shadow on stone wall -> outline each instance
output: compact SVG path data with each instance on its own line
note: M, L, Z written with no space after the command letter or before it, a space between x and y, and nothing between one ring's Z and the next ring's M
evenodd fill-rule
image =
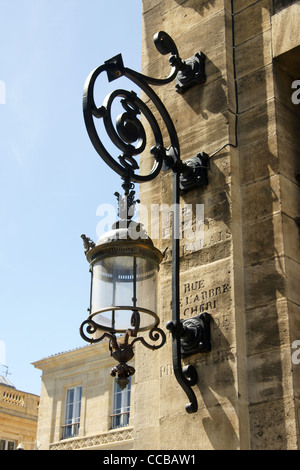
M209 10L214 7L215 3L215 0L175 0L179 5L193 9L201 15L202 15L206 12L205 11ZM184 4L188 3L188 5Z
M278 238L279 227L276 223L276 212L280 211L279 165L277 149L275 119L275 101L268 88L273 77L272 58L265 57L266 8L270 8L270 19L272 14L272 7L265 2L256 2L248 8L234 13L237 66L237 83L239 95L239 112L238 133L239 167L231 167L241 187L241 221L231 221L240 225L243 254L244 292L235 291L235 299L240 298L239 305L245 304L245 329L240 327L243 322L243 312L235 311L236 329L242 337L237 338L237 350L224 359L220 359L225 350L231 351L231 346L224 335L221 339L222 347L209 353L214 363L213 374L207 374L208 368L202 364L197 367L199 378L198 387L204 404L210 416L202 420L213 449L226 448L235 449L239 447L241 436L249 421L249 449L287 449L286 414L284 396L282 353L283 333L282 320L287 317L284 310L285 290L285 277L282 247ZM200 118L208 119L210 113L226 115L226 106L225 79L221 79L182 96ZM245 344L248 386L239 382L240 371L238 357L244 354L238 347ZM187 5L203 14L205 8L213 7L214 2L191 2ZM207 56L207 70L218 75L220 72ZM240 279L235 278L233 288L238 289ZM206 92L213 83L216 88L212 93ZM244 421L240 412L243 406L245 411ZM253 49L255 45L255 61L253 61ZM241 261L233 259L233 266ZM252 23L248 21L249 15L254 19ZM184 7L185 2L175 0ZM236 367L237 377L232 373ZM236 389L240 383L241 389Z

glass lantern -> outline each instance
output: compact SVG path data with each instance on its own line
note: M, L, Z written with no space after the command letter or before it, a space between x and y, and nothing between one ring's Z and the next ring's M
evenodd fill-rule
M131 221L128 227L123 228L116 224L114 229L100 237L97 243L87 254L87 258L90 264L91 280L90 314L89 319L93 321L99 330L94 333L93 338L95 339L104 331L118 335L124 334L129 329L135 328L135 334L139 331L144 331L156 328L159 323L159 318L157 314L157 281L159 265L162 260L162 253L155 248L151 239L146 237L134 240L133 235L137 233L137 224Z

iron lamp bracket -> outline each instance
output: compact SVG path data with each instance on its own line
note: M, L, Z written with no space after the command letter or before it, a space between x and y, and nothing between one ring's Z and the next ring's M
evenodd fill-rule
M163 55L170 54L169 59L171 70L168 76L164 78L149 77L125 66L121 54L108 60L91 72L85 83L83 97L83 111L86 128L93 146L104 162L122 178L126 199L126 204L130 206L131 191L136 183L152 182L162 171L172 170L172 202L174 209L172 220L172 321L167 324L167 328L172 332L173 340L172 348L174 373L178 382L186 393L190 401L186 406L187 413L197 412L197 400L191 387L197 383L197 370L191 365L182 368L181 357L210 350L209 314L204 314L189 320L180 320L179 290L180 254L180 212L180 194L208 184L209 156L203 152L185 161L181 161L179 140L174 124L165 106L152 87L168 85L175 80L175 90L181 94L195 85L203 84L206 80L205 69L205 55L199 51L187 60L181 60L176 44L166 32L160 31L154 37L154 44L159 53ZM87 327L87 333L92 334L98 329L90 314L90 319L83 323L80 330L83 338L91 342L99 341L106 337L110 338L113 349L113 355L120 364L112 371L126 382L126 375L133 372L122 358L125 353L131 356L133 344L137 341L151 349L157 349L163 345L166 339L163 331L158 328L150 329L149 336L153 342L161 338L161 343L156 346L147 344L142 336L135 338L129 345L126 338L125 345L117 344L115 336L111 332L105 333L96 340L83 334L83 327ZM96 101L95 85L99 76L105 72L109 83L123 76L138 86L143 93L141 99L135 92L117 88L107 96L101 106ZM106 143L98 133L96 124L99 120L115 148L113 153L106 148ZM150 151L151 168L141 172L140 163L148 149L149 141L153 145ZM116 103L123 108L116 121L111 110ZM92 248L90 240L83 237L86 251Z
M180 339L181 347L181 351L182 357L186 357L195 354L200 353L211 352L210 329L210 325L211 315L206 312L196 317L184 320L181 320L183 332L183 335Z
M198 405L196 397L191 387L197 384L198 378L197 369L192 365L182 367L181 358L189 356L198 353L208 352L211 350L210 333L210 327L211 315L205 312L196 317L184 320L175 321L171 321L166 324L166 328L171 332L173 339L173 364L175 377L187 395L190 401L186 406L186 411L189 413L194 413L198 410Z
M173 334L173 339L180 342L180 350L182 357L187 357L194 354L209 352L211 351L210 329L211 314L205 312L195 317L183 320L176 324L172 321L167 323L166 328Z
M205 55L201 52L197 52L194 56L182 62L176 77L175 89L178 93L183 94L187 90L196 85L205 83L206 79L205 70ZM170 61L171 65L173 59L171 56Z
M184 162L184 169L180 175L180 179L179 184L181 192L186 192L196 188L204 185L208 185L209 156L204 152L200 152L196 156L189 159Z

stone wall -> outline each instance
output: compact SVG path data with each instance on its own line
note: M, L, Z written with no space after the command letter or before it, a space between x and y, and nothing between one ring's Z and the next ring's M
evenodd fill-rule
M15 447L22 443L24 450L33 450L36 446L36 440L39 405L39 397L35 395L21 391L5 385L0 385L0 439L2 439L15 442Z
M180 95L174 89L174 83L155 89L171 115L179 137L182 161L203 151L213 156L210 160L209 185L181 196L181 204L204 204L204 238L201 248L191 249L183 238L181 245L181 314L183 318L192 317L204 310L211 314L212 352L190 357L184 361L196 366L199 377L195 390L199 408L196 414L188 415L185 410L187 398L175 379L172 369L171 338L169 334L166 347L154 353L137 346L136 362L135 407L135 449L294 449L299 447L299 373L291 358L293 341L300 338L298 285L299 281L299 235L296 220L299 215L299 190L296 176L299 172L298 111L290 100L291 78L273 45L280 44L278 26L288 19L283 18L297 3L273 16L273 2L269 0L254 1L194 0L143 0L142 72L154 77L165 77L170 73L167 57L160 55L153 45L153 35L162 29L172 36L183 60L200 50L205 54L207 81ZM171 239L155 240L157 248L167 250L160 272L160 316L163 327L171 318ZM140 187L140 198L143 204L171 204L171 173L166 171L153 181ZM151 166L150 158L143 157L142 169ZM285 54L293 49L287 38ZM293 15L293 23L298 26L297 16Z
M37 439L40 445L40 450L68 450L85 449L128 450L133 448L132 424L134 420L134 411L130 409L130 416L129 427L117 429L111 429L111 420L113 393L113 380L110 374L111 369L116 363L110 355L107 341L51 356L34 363L35 367L43 371L42 376L41 398L38 424ZM62 439L62 428L65 418L66 389L77 386L82 386L82 395L79 432L77 437ZM132 394L134 398L134 386L133 386Z

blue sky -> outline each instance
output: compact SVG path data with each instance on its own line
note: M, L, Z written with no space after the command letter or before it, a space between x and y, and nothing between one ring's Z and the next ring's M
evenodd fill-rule
M0 363L8 367L8 377L18 389L40 395L41 373L31 363L48 356L86 345L79 335L79 326L86 317L89 300L89 277L88 264L84 256L81 234L85 234L95 240L99 218L96 214L97 208L102 203L115 204L114 191L121 191L120 178L104 164L93 148L86 131L82 113L82 95L84 83L89 73L106 60L121 52L126 66L140 71L141 51L141 27L142 23L141 0L112 0L108 2L97 0L0 0L0 83L5 85L5 103L0 98L0 189L1 193L0 204L1 229L0 234ZM109 90L103 85L101 104ZM6 367L0 365L0 374L5 375Z

